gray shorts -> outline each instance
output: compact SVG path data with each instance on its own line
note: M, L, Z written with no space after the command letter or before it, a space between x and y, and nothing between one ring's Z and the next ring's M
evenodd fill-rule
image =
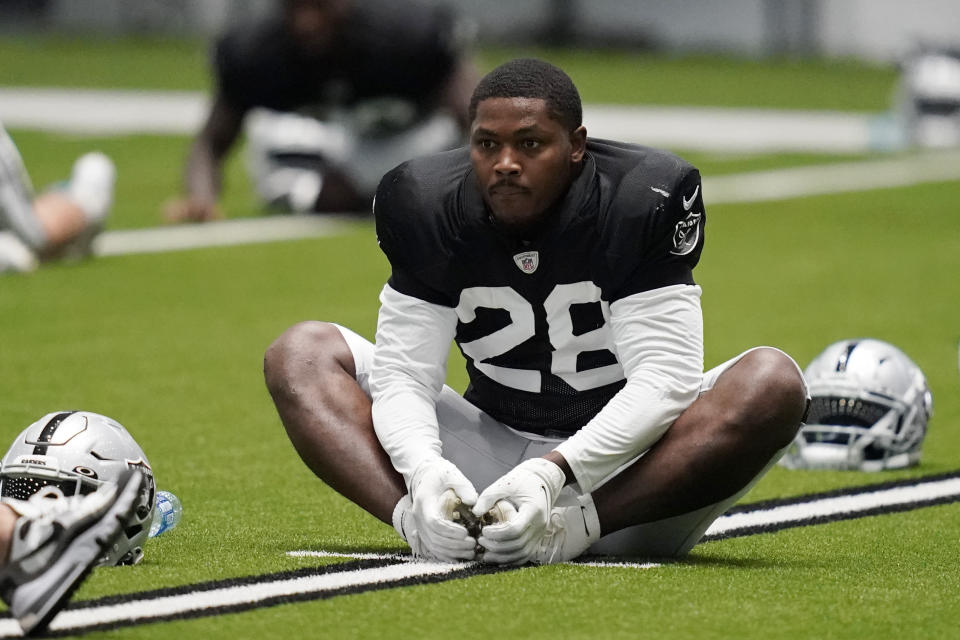
M562 440L519 431L501 423L480 410L451 388L443 386L437 405L443 456L455 464L471 481L480 492L525 459L541 456L555 448ZM652 557L675 557L685 555L702 537L711 523L751 489L755 483L778 461L786 447L771 458L765 467L740 491L724 500L691 512L662 520L626 528L604 536L588 550L587 554ZM369 378L373 357L373 344L350 330L338 326L353 354L358 383L369 396ZM701 387L701 393L711 389L720 375L753 349L751 349L705 372ZM579 487L570 484L561 495L557 504L570 502Z

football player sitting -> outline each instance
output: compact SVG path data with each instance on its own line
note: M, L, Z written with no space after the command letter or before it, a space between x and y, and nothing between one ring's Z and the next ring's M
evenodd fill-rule
M470 102L471 139L469 147L407 161L385 175L377 192L374 211L379 243L391 265L391 276L382 291L375 345L339 325L309 321L292 327L269 347L265 360L266 381L288 435L304 460L323 481L397 530L417 556L446 561L478 560L502 565L563 562L586 552L638 556L681 556L696 544L712 521L739 499L776 461L797 433L807 400L801 370L787 354L770 346L751 349L704 373L700 288L692 277L704 244L705 209L699 171L673 153L612 141L588 139L578 90L563 71L540 60L520 59L503 64L479 81ZM444 386L451 340L464 354L470 381L464 397ZM449 507L450 489L481 520L479 530Z

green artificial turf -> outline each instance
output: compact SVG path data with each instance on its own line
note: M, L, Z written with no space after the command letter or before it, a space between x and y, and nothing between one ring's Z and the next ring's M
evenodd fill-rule
M5 390L0 403L7 438L45 411L78 406L114 415L129 427L151 457L159 485L181 496L186 512L180 528L148 543L146 560L138 567L96 571L77 597L84 598L318 565L326 561L286 558L290 549L361 551L402 549L396 534L323 486L306 471L287 441L261 381L261 357L266 345L288 325L309 318L333 320L373 335L377 292L388 272L367 223L360 223L344 236L295 242L102 259L76 265L51 265L32 275L0 281L4 352L0 372ZM303 631L319 623L332 637L407 635L445 637L451 607L465 624L481 625L491 610L504 612L503 633L537 637L557 632L580 638L592 631L627 637L640 625L655 637L725 637L744 624L743 638L792 637L806 629L811 636L850 637L894 623L908 637L923 637L906 622L923 620L927 628L947 630L955 586L941 571L957 548L956 540L933 532L955 530L960 512L952 506L704 544L686 562L649 570L551 567L339 598L217 618L127 629L120 635L146 638L169 633L256 637L270 627ZM853 335L879 336L901 346L924 368L934 392L936 408L923 465L910 471L875 474L772 471L747 498L766 499L952 470L960 466L954 307L944 292L960 266L955 221L937 202L960 193L953 183L777 203L775 211L755 204L711 208L707 249L697 273L704 290L708 366L760 342L783 347L804 363L830 340ZM457 357L452 360L451 384L461 388L465 380ZM815 618L797 612L797 607L825 612ZM837 604L854 593L858 608Z
M335 560L286 557L286 550L401 551L404 545L392 530L338 496L309 473L287 440L262 381L262 352L285 327L304 319L333 320L373 337L378 294L388 272L369 221L359 221L335 237L256 245L104 258L73 264L48 264L32 275L0 278L0 440L7 441L38 416L57 409L83 408L112 415L128 427L149 455L160 488L176 492L185 506L180 527L148 543L141 566L96 570L76 595L78 600L328 564ZM125 638L207 637L211 640L284 636L390 638L511 637L724 639L817 638L951 638L959 612L957 560L960 507L954 504L698 545L687 560L650 569L565 566L533 568L196 619L143 625L86 636ZM889 340L903 349L926 371L936 409L920 467L881 474L773 470L746 497L749 502L960 470L960 394L956 274L960 272L960 224L951 204L960 198L960 183L952 182L751 204L711 205L708 198L707 245L695 276L702 287L708 367L759 343L782 347L804 365L831 340L862 335ZM138 136L95 139L13 131L38 186L65 177L73 157L95 143L119 163L117 201L110 228L152 227L162 203L176 189L186 137ZM0 83L202 89L207 81L199 71L168 80L155 69L204 63L195 45L124 43L2 40L0 50L41 60L31 75L4 68ZM892 73L856 64L727 62L765 87L772 106L881 110ZM705 176L829 161L819 156L730 156L693 153ZM687 79L721 75L720 64L709 60L654 60L641 56L650 78L667 78L689 65ZM600 101L609 56L588 54L561 59ZM232 216L260 215L236 160L225 205ZM684 94L684 82L661 99L706 104L762 104L745 95L726 103L716 88ZM90 69L73 84L54 62L83 54ZM466 382L460 355L453 353L449 382L461 390ZM829 81L837 88L832 95L788 91ZM494 64L503 53L485 53L484 64Z
M524 56L540 57L564 68L575 81L585 101L627 104L703 104L723 106L882 111L888 107L897 77L896 67L845 60L768 58L762 59L699 55L666 56L644 51L590 51L557 49L480 46L475 55L479 71L484 72L509 59ZM51 86L97 88L209 90L209 43L203 39L143 37L97 38L54 35L16 36L0 36L0 59L11 62L0 67L0 86Z

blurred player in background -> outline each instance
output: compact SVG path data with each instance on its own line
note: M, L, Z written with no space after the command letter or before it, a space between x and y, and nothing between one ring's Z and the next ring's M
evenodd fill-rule
M246 123L250 170L258 193L265 203L290 211L367 211L381 175L403 160L463 144L467 102L476 77L466 50L470 34L451 12L435 4L410 0L279 0L278 11L265 20L229 31L217 41L214 56L216 89L206 121L192 144L184 174L184 197L167 204L166 215L170 221L201 221L222 217L218 205L224 160Z
M98 152L85 154L75 162L68 183L62 188L52 189L35 196L28 175L16 146L0 123L0 273L32 271L42 261L60 258L90 255L92 239L101 231L112 204L115 179L115 168L109 158Z
M266 382L293 445L312 470L329 485L396 529L417 556L447 561L480 559L494 564L550 563L570 560L585 552L633 556L680 556L775 463L797 433L806 405L806 387L799 367L786 353L770 347L753 348L704 373L700 290L692 275L703 248L705 216L699 171L678 157L652 148L587 138L579 95L568 75L539 60L514 60L482 78L471 99L470 147L408 161L386 175L377 190L375 213L379 243L393 270L381 294L376 345L337 325L307 322L292 327L268 349L265 361ZM455 340L466 358L470 384L463 397L444 386L450 342Z

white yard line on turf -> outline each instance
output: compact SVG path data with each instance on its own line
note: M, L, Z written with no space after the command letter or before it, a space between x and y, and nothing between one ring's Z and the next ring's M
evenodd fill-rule
M928 183L960 180L960 150L939 150L920 153L913 156L856 162L834 163L812 166L743 173L725 176L703 178L703 196L708 208L710 204L761 202L801 197L899 187Z
M462 570L467 565L420 562L391 565L345 572L267 581L259 583L186 593L78 609L67 609L58 614L49 627L52 632L132 620L148 620L210 609L249 604L285 596L294 596L305 593L316 593L369 584L393 582L410 578L444 574ZM0 636L18 635L19 627L13 619L2 619L0 623Z
M852 153L893 148L900 143L896 121L887 113L727 108L688 106L662 106L585 104L584 121L591 136L680 149L754 152L791 151L837 153ZM116 135L142 133L190 135L198 131L203 121L209 98L202 92L0 87L0 119L10 128L38 129L77 134Z
M812 522L818 519L847 515L853 516L881 509L892 509L906 505L917 505L939 500L960 498L960 478L951 478L942 480L921 482L915 485L897 487L870 492L824 498L766 509L725 515L717 519L706 532L706 537L722 535L740 530L781 525L797 522Z
M650 562L635 563L625 562L621 562L583 561L585 562L567 563L576 566L581 566L605 568L619 568L642 569L648 569L660 567L662 563Z
M296 550L285 552L288 557L344 558L359 560L383 560L412 561L412 556L395 553L391 554L377 553L345 552L336 552L317 550Z
M104 232L94 240L93 248L95 255L106 256L174 251L199 248L281 241L332 235L342 231L346 225L342 218L325 215L295 215L291 214L228 220L199 224L189 224L137 230L123 230Z
M704 197L707 205L773 201L797 197L869 190L960 179L960 151L932 151L909 157L822 165L704 178ZM345 228L343 217L323 215L274 215L261 218L250 218L137 230L107 231L94 241L94 254L104 256L172 251L208 247L279 241L336 234Z
M410 555L340 552L301 550L285 552L288 557L307 557L330 558L340 557L358 560L372 560L394 559L405 562L415 562ZM577 566L608 567L618 567L640 569L659 567L660 563L645 562L639 563L634 563L617 560L608 562L598 561L566 563Z
M138 597L131 593L131 600L117 604L82 606L62 611L49 627L54 631L71 632L97 625L127 625L186 615L203 615L204 610L218 610L232 607L251 608L277 602L277 598L291 597L375 584L406 584L406 580L453 573L472 565L409 561L409 557L394 554L352 553L304 550L289 552L291 557L333 557L398 561L381 567L348 570L291 578L264 578L262 582L193 591L169 595ZM721 516L707 532L707 537L768 526L796 524L811 524L838 516L850 518L874 514L886 510L902 510L960 499L960 476L942 479L918 480L916 484L823 498L815 498L805 502ZM657 563L630 563L614 560L608 563L595 561L574 564L605 568L654 568ZM0 619L0 638L20 635L18 626L12 618Z
M74 134L99 135L161 134L190 134L199 130L207 109L208 98L200 92L83 89L44 87L0 87L0 119L6 127L43 130Z
M634 142L650 146L699 151L762 153L786 152L835 153L858 153L896 149L903 146L902 131L896 119L887 113L879 113L685 106L652 106L584 104L583 119L589 136Z

